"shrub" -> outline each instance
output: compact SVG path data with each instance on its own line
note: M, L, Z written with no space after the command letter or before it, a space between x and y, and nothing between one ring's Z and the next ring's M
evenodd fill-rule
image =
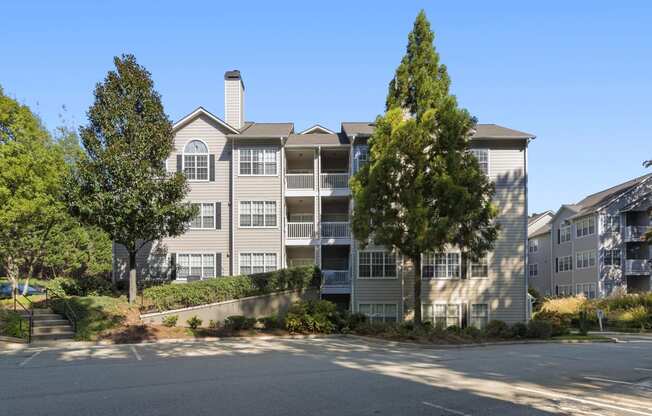
M468 326L462 330L462 335L474 339L481 338L483 334L483 331L474 326Z
M536 321L544 321L548 322L551 326L552 336L556 336L565 335L569 333L571 324L571 319L570 315L563 315L557 312L549 310L542 310L535 314L533 320Z
M178 316L176 315L167 315L169 316L165 316L162 320L162 324L167 327L175 327L177 323L178 319Z
M210 320L208 325L209 329L215 330L219 328L219 322L214 320Z
M588 334L589 327L590 321L589 323L588 315L587 311L580 311L579 314L578 327L579 325L579 333L584 336Z
M258 319L258 322L263 325L264 328L269 330L272 329L276 329L283 328L285 325L284 319L281 316L273 315L271 316L263 317Z
M587 302L586 298L582 296L577 296L573 297L569 297L546 299L541 306L541 312L550 312L562 315L578 316L577 315Z
M302 289L314 285L319 272L314 266L304 266L248 276L228 276L179 284L166 284L144 289L144 297L159 311L169 310L212 303L292 289Z
M323 300L313 301L299 301L292 305L288 310L285 320L286 328L289 332L296 333L331 333L336 327L335 323L338 316L335 303Z
M383 334L394 331L396 331L397 327L398 326L387 323L366 321L358 325L355 332L360 335L371 335L371 336Z
M243 316L244 315L233 315L226 318L225 323L225 327L232 330L246 330L253 329L256 323L256 319Z
M510 329L511 335L512 337L517 338L524 338L527 336L528 328L526 324L522 322L517 322L512 325Z
M186 321L186 322L188 325L192 330L195 330L202 325L203 322L202 319L201 319L196 316L193 316Z
M611 311L608 316L609 317L609 321L614 323L616 327L623 329L639 329L643 331L648 323L650 316L644 306L641 305L635 306L625 310L619 310Z
M461 333L461 329L459 326L455 325L451 325L446 328L446 332L454 334L459 334Z
M509 328L507 324L503 321L497 320L491 320L487 325L485 330L488 337L493 338L506 338L510 336Z
M528 323L527 334L528 338L542 339L546 339L552 337L552 326L549 321L541 320L532 320Z

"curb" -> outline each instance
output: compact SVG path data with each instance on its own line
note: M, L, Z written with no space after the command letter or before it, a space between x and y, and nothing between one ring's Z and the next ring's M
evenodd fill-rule
M459 349L476 348L496 346L523 345L534 344L578 344L601 343L614 343L623 342L614 338L610 338L602 340L535 340L509 341L489 342L470 344L425 344L413 342L388 340L381 338L366 336L347 334L342 337L362 340L386 346L398 346L422 349Z

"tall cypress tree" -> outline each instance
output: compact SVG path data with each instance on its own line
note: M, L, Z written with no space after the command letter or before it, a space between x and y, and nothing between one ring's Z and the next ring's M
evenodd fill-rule
M421 323L421 255L457 247L462 251L462 261L476 260L492 249L499 230L493 221L498 211L491 202L493 186L481 170L475 158L469 151L469 144L475 122L467 110L459 108L455 97L449 93L450 78L433 45L434 37L425 13L421 10L408 37L407 51L389 86L385 114L377 118L375 131L369 141L369 162L350 180L355 203L353 215L353 231L363 247L370 241L396 250L411 260L415 272L414 295L414 321Z
M196 212L183 200L188 190L186 180L182 173L167 175L164 162L173 150L173 137L172 124L164 111L160 96L154 89L149 72L137 63L133 55L126 55L114 59L116 70L109 72L103 83L96 84L95 101L88 111L89 124L79 129L85 153L80 159L68 182L66 197L72 213L88 224L95 225L107 232L113 241L124 246L129 254L129 301L133 302L136 297L136 254L144 246L163 237L181 235Z

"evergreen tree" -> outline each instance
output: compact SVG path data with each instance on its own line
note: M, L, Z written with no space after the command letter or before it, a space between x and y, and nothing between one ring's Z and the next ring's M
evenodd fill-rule
M476 260L492 249L498 230L493 221L498 211L491 202L494 187L480 169L476 159L469 151L469 144L475 121L466 110L459 108L455 97L449 93L450 78L433 45L434 36L424 12L420 11L408 40L407 52L389 86L385 115L377 117L375 130L369 141L369 162L350 180L355 203L353 215L353 231L363 247L370 241L395 249L411 260L415 273L414 296L414 321L421 323L421 254L446 250L450 247L458 247L462 252L463 269L467 260Z
M80 128L80 136L85 153L78 163L68 183L66 196L71 212L86 223L95 225L107 232L112 240L124 246L129 254L129 301L133 302L136 297L137 280L136 271L136 255L144 245L167 236L176 236L184 233L195 212L189 204L183 202L188 189L183 173L166 174L164 162L173 150L172 124L164 111L160 96L155 90L149 72L137 63L132 54L114 58L115 70L109 72L103 83L96 84L95 101L88 111L89 125Z

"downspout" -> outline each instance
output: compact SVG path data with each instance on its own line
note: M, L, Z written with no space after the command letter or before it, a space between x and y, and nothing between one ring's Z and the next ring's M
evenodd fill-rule
M351 284L350 307L350 311L354 313L356 283L357 279L358 264L357 261L357 242L351 229L351 236L352 238L351 245L350 262L352 267L351 274ZM352 167L354 162L353 158L354 150L354 146L356 135L351 135L350 160L350 165L349 169L352 171L351 167ZM350 209L349 220L349 225L351 228L351 214L353 210L354 206L354 201L351 195Z
M281 190L281 200L280 213L281 219L280 224L281 228L280 232L281 242L281 251L279 261L279 265L285 265L287 268L286 259L286 252L285 239L286 223L285 200L285 180L286 176L285 165L285 148L283 140L283 136L280 137L280 168L279 176L280 174Z
M524 225L525 234L524 245L524 265L525 297L526 306L525 309L525 322L527 322L529 317L528 311L530 310L530 305L526 304L530 302L528 294L529 279L528 274L529 269L528 260L528 223L527 219L528 213L528 181L527 158L527 151L529 142L528 138L525 143L524 154L524 184L525 202Z
M229 206L230 224L231 246L231 250L229 262L230 272L231 277L235 274L235 228L236 228L234 212L235 208L235 171L236 167L235 162L235 157L236 139L237 138L233 137L231 143L231 192Z

